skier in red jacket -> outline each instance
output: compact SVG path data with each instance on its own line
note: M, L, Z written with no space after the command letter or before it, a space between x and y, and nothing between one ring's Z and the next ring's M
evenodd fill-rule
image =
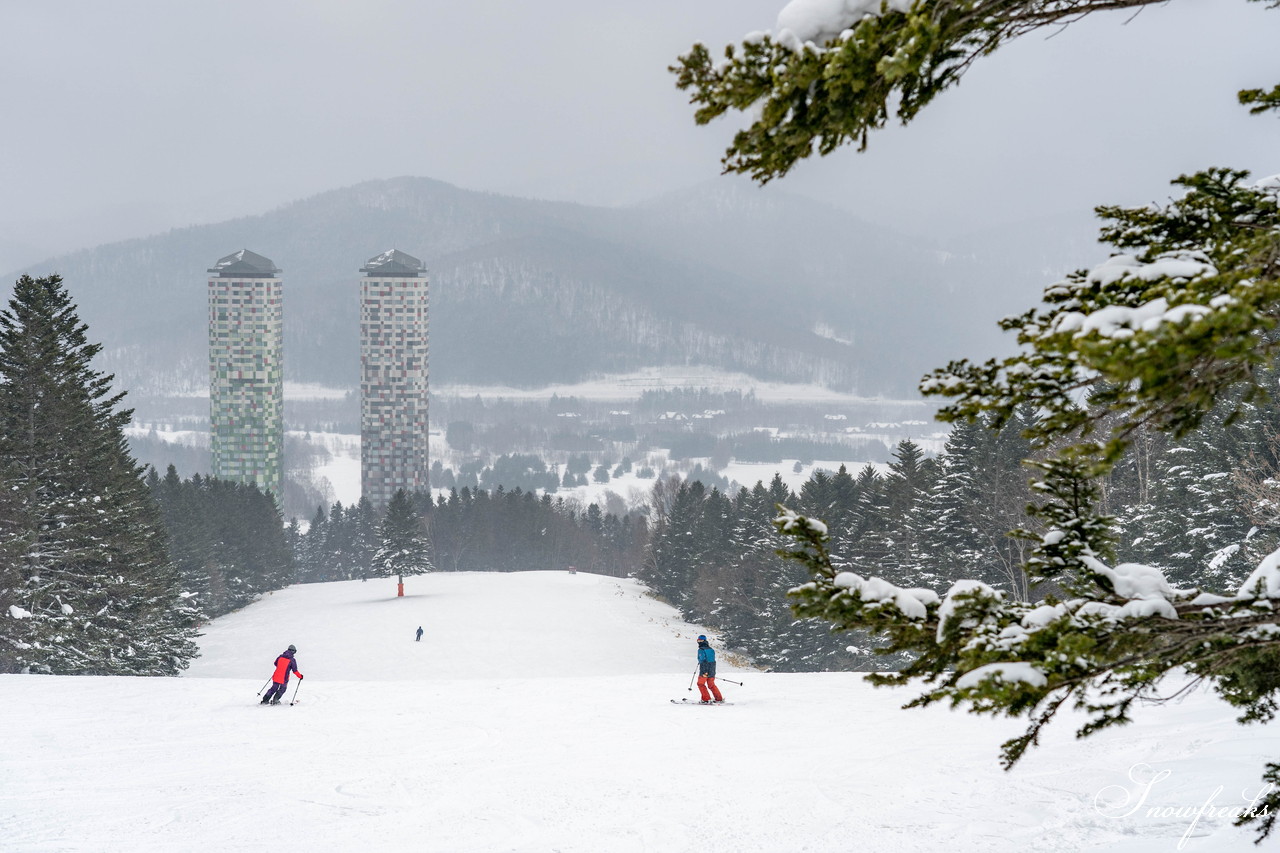
M278 704L287 689L287 683L291 672L296 673L299 680L303 680L303 675L298 669L295 658L296 648L292 643L275 661L275 669L272 679L272 685L263 697L260 704Z

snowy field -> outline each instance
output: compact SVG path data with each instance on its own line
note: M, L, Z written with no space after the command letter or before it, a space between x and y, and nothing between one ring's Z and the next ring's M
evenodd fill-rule
M855 674L773 674L722 664L728 707L675 707L667 700L688 696L698 631L632 583L591 575L541 572L516 574L439 574L407 580L407 596L396 599L393 580L291 587L205 627L201 657L184 678L158 679L0 676L0 849L10 853L145 851L520 851L524 853L691 853L901 851L1247 851L1252 837L1221 817L1195 818L1200 807L1237 808L1258 789L1261 764L1280 755L1280 737L1266 727L1238 728L1226 706L1205 694L1140 712L1136 725L1079 743L1060 725L1010 774L998 769L998 743L1021 729L1018 721L980 719L944 709L899 710L910 693L871 689ZM305 681L290 686L294 706L261 707L256 698L279 651L294 642Z
M816 385L766 381L741 373L731 372L707 365L675 366L648 367L624 374L608 374L579 382L558 384L532 389L487 385L438 385L433 392L440 396L474 397L534 400L571 397L599 401L621 401L638 399L645 391L696 390L751 393L760 400L772 403L883 404L912 408L928 413L934 408L921 400L890 400L837 391Z
M746 374L727 371L709 365L667 366L643 368L623 374L604 374L588 380L529 388L495 385L433 385L433 394L440 396L499 398L513 400L542 400L557 396L601 401L638 399L644 392L658 390L708 390L714 392L750 392L762 401L774 403L883 404L929 412L933 408L921 400L896 400L837 391L817 385L764 381ZM290 400L340 400L353 390L314 383L287 381L283 384L285 397ZM172 396L208 398L208 387L200 387L186 392L174 392Z
M323 485L334 499L348 506L358 502L361 493L360 472L360 437L356 435L310 432L310 440L326 448L331 456L314 469L311 475L314 483ZM796 471L797 460L788 459L778 463L753 463L733 461L719 473L731 481L751 489L759 481L768 486L775 474L780 475L789 488L798 493L817 469L836 472L843 463L854 476L868 463L884 474L889 468L886 463L851 460L819 460L802 463ZM628 510L637 507L648 500L655 482L654 478L637 476L643 463L660 470L665 460L664 454L650 454L651 458L646 458L634 466L632 472L613 477L606 483L589 482L585 485L558 488L553 497L576 502L584 507L595 502L610 512L608 495L616 495ZM436 448L433 434L432 459L444 458L447 453L442 441ZM448 495L448 490L434 489L434 496ZM300 437L304 433L289 433Z

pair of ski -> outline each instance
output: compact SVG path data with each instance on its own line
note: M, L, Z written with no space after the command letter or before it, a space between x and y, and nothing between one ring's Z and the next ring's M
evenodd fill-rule
M671 703L675 705L687 705L691 706L714 705L731 705L735 703L725 701L717 702L703 702L695 700L683 699L671 699Z

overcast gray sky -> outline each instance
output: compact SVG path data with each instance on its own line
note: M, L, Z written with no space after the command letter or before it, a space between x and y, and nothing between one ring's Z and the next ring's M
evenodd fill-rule
M229 0L196 4L158 0L0 1L0 263L5 268L73 248L260 212L308 195L374 178L419 174L474 189L598 204L625 204L714 178L735 120L700 129L666 68L696 40L717 48L755 29L771 29L783 0L646 0L640 3L564 0L441 3L428 0ZM981 62L910 127L873 136L868 154L849 151L803 164L780 188L834 202L899 228L942 234L1065 213L1084 216L1094 203L1139 203L1167 198L1175 174L1212 165L1239 166L1265 174L1280 172L1280 121L1250 116L1233 102L1236 89L1280 83L1280 13L1243 0L1174 0L1165 7L1093 17L1048 39L1036 34Z

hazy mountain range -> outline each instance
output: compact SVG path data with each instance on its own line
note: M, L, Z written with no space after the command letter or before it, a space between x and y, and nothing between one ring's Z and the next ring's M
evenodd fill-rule
M1041 228L1037 236L992 235L943 249L808 199L719 181L627 208L605 208L476 193L426 178L397 178L327 192L257 216L180 229L61 256L13 273L62 274L94 339L104 343L103 365L127 388L162 394L206 387L207 271L219 258L245 247L266 256L284 270L287 377L349 389L358 382L358 270L366 260L391 247L423 259L431 274L430 364L432 385L464 382L532 386L657 365L710 365L773 380L812 382L866 394L910 395L921 374L958 356L987 357L1003 345L995 320L1029 307L1055 273L1056 258L1077 259L1081 235Z

